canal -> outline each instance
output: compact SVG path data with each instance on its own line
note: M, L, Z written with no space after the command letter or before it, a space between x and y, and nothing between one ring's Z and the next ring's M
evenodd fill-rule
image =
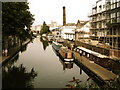
M3 89L4 87L8 88L12 87L17 88L17 87L26 88L24 87L33 88L65 88L66 86L70 86L75 85L75 82L72 82L73 78L79 79L80 84L79 82L81 88L88 87L88 88L92 85L93 87L97 87L97 84L91 79L90 79L88 75L83 71L74 63L66 63L61 60L56 54L52 47L53 46L44 39L46 38L42 38L38 37L31 42L27 45L22 48L20 52L2 67L3 73Z

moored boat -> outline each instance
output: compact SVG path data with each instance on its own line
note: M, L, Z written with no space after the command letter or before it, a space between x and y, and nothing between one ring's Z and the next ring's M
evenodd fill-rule
M69 49L66 47L62 47L59 49L59 53L62 60L63 59L65 61L73 61L74 60L73 56L73 52Z
M63 43L65 41L62 39L58 39L57 42L59 43Z
M52 46L55 50L56 51L58 52L60 48L61 46L62 48L62 44L56 43L58 42L54 42L53 41Z

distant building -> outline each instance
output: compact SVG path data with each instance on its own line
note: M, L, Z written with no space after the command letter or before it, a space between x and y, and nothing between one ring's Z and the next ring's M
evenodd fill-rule
M75 31L74 31L76 27L76 24L74 23L66 23L66 14L65 5L63 8L63 25L61 29L61 36L63 39L74 40L75 40Z
M61 33L60 28L56 28L52 30L52 35L53 35L55 39L60 38L61 38Z
M61 36L63 39L74 40L75 40L75 32L76 24L74 23L70 23L66 24L66 25L62 27L61 32Z
M35 25L37 26L32 26L31 29L32 32L35 33L40 33L40 32L42 25Z
M30 28L32 32L33 31L35 30L35 26L31 26Z
M90 29L89 31L90 27L90 22L88 21L82 21L78 20L75 31L75 40L78 41L85 41L83 42L91 40L90 39L90 35L89 37L90 33Z
M50 22L52 23L47 25L51 28L49 29L52 30L56 28L58 28L57 23L58 22L52 21Z
M36 27L35 25L35 30L40 33L42 26L43 25L37 25Z

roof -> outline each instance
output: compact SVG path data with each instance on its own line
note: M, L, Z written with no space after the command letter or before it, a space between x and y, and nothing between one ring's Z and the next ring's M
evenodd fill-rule
M79 29L83 27L87 22L90 22L88 21L84 21L80 20L82 21L78 20L77 25L76 23L76 28L80 28Z
M76 24L74 23L67 23L66 26L76 26Z
M104 55L101 54L93 51L85 48L83 47L77 47L77 48L82 50L88 53L101 58L108 58L108 56Z

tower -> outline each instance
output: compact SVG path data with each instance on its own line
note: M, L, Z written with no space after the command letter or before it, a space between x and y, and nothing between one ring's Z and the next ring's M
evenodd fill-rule
M67 25L66 24L66 17L65 6L63 8L63 26Z

